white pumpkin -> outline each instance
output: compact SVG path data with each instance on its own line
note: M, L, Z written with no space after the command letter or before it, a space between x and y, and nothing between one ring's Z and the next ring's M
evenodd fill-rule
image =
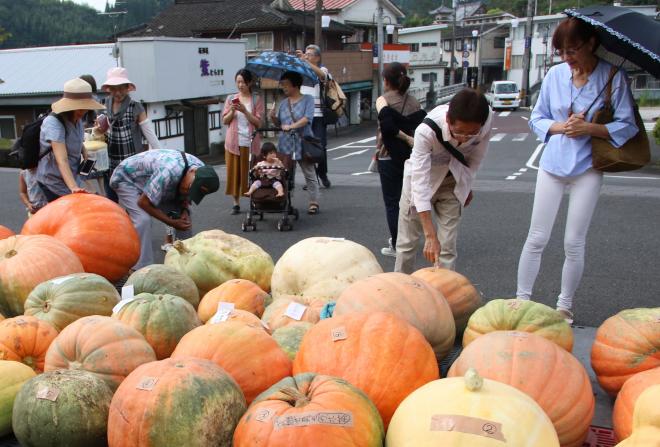
M658 403L660 400L660 383L647 388L640 394L635 403L633 415L633 430L631 435L616 446L618 447L660 447L660 407Z

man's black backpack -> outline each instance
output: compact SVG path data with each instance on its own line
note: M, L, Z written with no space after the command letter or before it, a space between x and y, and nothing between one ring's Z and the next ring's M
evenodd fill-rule
M66 130L66 125L62 117L52 112L48 114L42 114L34 121L24 126L21 137L16 140L13 146L10 156L15 157L18 161L20 169L32 169L37 167L40 160L52 151L52 147L40 155L40 134L42 124L46 117L51 116L55 116L63 125Z

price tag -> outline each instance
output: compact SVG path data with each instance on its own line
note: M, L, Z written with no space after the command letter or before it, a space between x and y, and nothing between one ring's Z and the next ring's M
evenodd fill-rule
M307 308L307 306L301 304L296 302L291 302L288 306L286 310L285 315L295 320L300 321Z
M37 399L48 400L54 402L56 401L60 393L60 389L49 387L44 387L39 389L36 395Z
M134 285L128 285L121 288L123 289L121 294L122 298L120 302L116 304L113 308L113 313L117 313L121 311L125 306L136 299L134 293Z
M71 275L67 275L69 276L65 276L52 279L51 282L56 285L59 285L71 279L73 279L73 276Z
M151 377L147 376L142 378L136 387L136 389L148 391L154 390L153 389L158 381L158 377Z
M255 420L259 422L266 422L270 421L275 412L273 411L275 410L267 409L259 409L256 414L255 416Z
M338 341L347 339L347 336L345 327L341 326L336 328L332 329L331 333L332 341Z
M217 310L213 317L209 320L211 324L216 324L222 322L227 321L229 317L233 311L235 306L234 303L224 302L219 302Z
M222 301L218 303L217 311L227 311L231 312L235 309L235 305L234 303L226 302L222 302Z
M509 301L507 304L508 307L514 310L519 310L523 303L523 300L514 299L516 300Z

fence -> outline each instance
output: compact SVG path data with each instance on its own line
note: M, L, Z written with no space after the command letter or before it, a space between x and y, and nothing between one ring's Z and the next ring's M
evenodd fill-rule
M419 101L421 105L427 109L433 108L437 105L449 102L456 93L466 87L467 84L459 83L447 86L439 87L431 92L429 87L411 89L410 93Z

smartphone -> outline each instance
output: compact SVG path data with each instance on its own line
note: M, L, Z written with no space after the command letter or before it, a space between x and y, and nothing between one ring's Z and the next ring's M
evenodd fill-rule
M88 159L83 161L80 165L79 170L79 174L82 175L86 176L90 174L93 169L95 164L95 160Z
M232 104L238 104L240 103L240 99L238 98L234 98L231 100Z

